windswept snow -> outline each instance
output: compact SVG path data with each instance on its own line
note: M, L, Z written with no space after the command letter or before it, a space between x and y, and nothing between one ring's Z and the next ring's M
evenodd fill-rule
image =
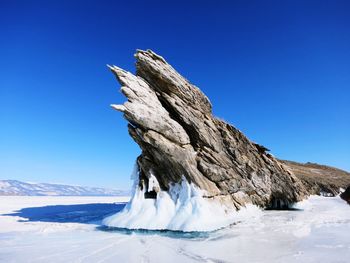
M262 211L260 217L247 218L228 227L215 232L203 233L186 233L166 231L133 231L127 230L109 231L101 226L101 221L110 211L110 206L115 202L127 202L129 198L115 197L37 197L14 196L10 197L0 197L0 262L36 262L175 262L279 262L342 262L347 263L350 249L350 206L338 197L323 197L315 196L297 205L300 210L288 211ZM92 213L100 216L92 221L86 221L86 216ZM95 208L106 206L106 210Z

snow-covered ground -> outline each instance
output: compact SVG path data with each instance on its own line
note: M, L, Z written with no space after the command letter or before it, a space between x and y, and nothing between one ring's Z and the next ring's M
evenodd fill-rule
M0 196L0 262L188 262L349 262L350 248L350 207L338 197L313 197L299 206L304 209L299 211L263 211L260 215L243 221L224 229L210 233L187 233L163 231L154 232L150 231L129 231L125 230L109 231L100 226L103 218L122 209L128 197L54 197Z

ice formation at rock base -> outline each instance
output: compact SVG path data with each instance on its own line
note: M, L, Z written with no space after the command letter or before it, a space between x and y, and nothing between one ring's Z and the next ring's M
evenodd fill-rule
M223 205L216 201L203 197L203 191L198 188L184 178L180 183L170 185L168 192L164 191L159 191L155 199L151 198L145 198L145 193L157 187L158 183L155 177L151 177L152 184L148 184L148 188L145 187L139 188L139 176L138 167L136 164L132 176L134 181L132 197L130 201L123 210L104 219L103 224L109 227L126 228L130 229L169 230L190 232L195 231L211 231L216 230L245 219L255 217L261 215L261 210L256 206L249 204L237 211L225 209Z

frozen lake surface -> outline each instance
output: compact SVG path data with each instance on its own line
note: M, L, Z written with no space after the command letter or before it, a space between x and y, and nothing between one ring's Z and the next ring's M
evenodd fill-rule
M307 201L300 204L301 210L289 211L264 211L259 215L226 228L210 233L186 233L166 231L132 231L123 229L111 230L100 225L103 218L122 209L129 197L54 197L0 196L0 262L142 262L329 262L349 262L350 250L350 206L338 197L312 197Z

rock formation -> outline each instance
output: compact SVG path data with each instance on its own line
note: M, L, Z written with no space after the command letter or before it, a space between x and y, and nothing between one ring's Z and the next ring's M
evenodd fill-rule
M238 209L247 203L251 203L263 207L286 207L288 204L302 200L307 194L303 184L285 165L268 153L266 148L249 140L244 134L231 125L213 116L212 111L212 106L208 98L195 86L183 77L160 56L149 50L145 51L138 50L136 54L136 75L115 66L109 66L122 86L121 90L128 100L122 105L112 105L113 108L124 113L125 119L129 122L128 127L129 133L142 150L142 154L137 159L139 170L139 187L148 189L144 196L155 199L159 190L168 191L171 184L180 182L184 178L203 190L205 199L217 200L229 208ZM149 178L154 176L158 181L159 185L149 189Z
M341 188L345 189L349 186L350 189L350 173L340 169L328 166L309 162L304 164L290 161L280 160L283 163L300 179L308 191L309 194L314 195L335 196L339 194Z
M344 198L345 202L346 200L349 205L350 203L350 186L348 186L344 192L340 195L343 200Z

